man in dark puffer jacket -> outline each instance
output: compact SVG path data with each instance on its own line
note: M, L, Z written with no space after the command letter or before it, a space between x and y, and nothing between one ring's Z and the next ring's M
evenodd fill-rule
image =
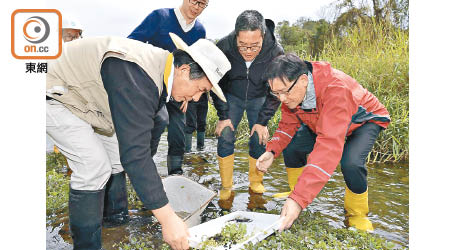
M274 22L268 19L264 20L263 16L256 10L246 10L238 16L235 25L235 30L219 41L217 45L224 53L231 63L232 67L219 83L227 98L227 103L221 101L213 93L212 95L219 119L215 132L219 136L218 145L218 157L222 187L220 191L220 200L228 200L232 193L234 158L235 130L242 118L244 111L246 111L251 135L249 142L249 174L250 190L256 193L262 193L266 190L262 184L263 173L256 170L256 160L264 151L268 136L267 124L278 108L280 103L276 98L269 94L267 83L261 79L268 63L275 57L284 53L282 47L277 43L274 33Z

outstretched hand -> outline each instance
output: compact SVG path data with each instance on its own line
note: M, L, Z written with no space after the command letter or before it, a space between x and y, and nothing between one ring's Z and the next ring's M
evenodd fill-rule
M271 152L266 152L260 156L257 161L256 164L257 169L262 172L266 173L268 169L271 165L273 163L274 157L273 153Z
M189 249L189 241L188 243L189 232L187 226L175 213L168 203L160 209L151 210L160 223L162 228L162 233L164 241L169 244L172 249L179 250L185 250Z
M280 217L284 217L283 221L281 223L279 230L280 232L286 229L289 229L295 221L299 216L302 211L302 207L295 201L293 199L287 198L285 203L282 209Z

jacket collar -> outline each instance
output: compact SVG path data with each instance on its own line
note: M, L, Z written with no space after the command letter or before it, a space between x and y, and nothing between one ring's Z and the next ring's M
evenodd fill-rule
M313 79L311 72L308 72L308 84L305 96L301 104L301 108L304 110L309 109L315 109L316 107L316 96L314 84Z

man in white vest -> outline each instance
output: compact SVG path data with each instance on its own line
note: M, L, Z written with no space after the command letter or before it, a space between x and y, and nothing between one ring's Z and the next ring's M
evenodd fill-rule
M173 53L135 40L117 37L108 37L86 38L64 44L63 53L57 60L49 62L47 81L47 132L66 157L73 172L71 176L69 196L69 213L70 227L75 249L101 249L101 229L104 204L105 188L111 173L125 171L144 206L152 212L161 224L164 240L174 249L188 249L188 233L186 225L174 212L170 206L152 157L150 145L155 116L162 104L170 99L183 103L184 112L190 100L197 101L203 93L211 90L223 100L226 101L218 82L231 67L225 55L211 41L200 39L189 47L177 36L171 33L171 38L177 48ZM110 146L116 134L119 145L118 151ZM116 161L120 153L120 161Z

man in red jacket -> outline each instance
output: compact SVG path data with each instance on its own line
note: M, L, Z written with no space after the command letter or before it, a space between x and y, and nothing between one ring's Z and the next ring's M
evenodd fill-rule
M285 217L279 230L289 228L305 207L310 204L327 182L340 162L343 175L347 186L344 201L344 206L349 225L368 232L373 230L372 224L367 217L368 211L367 169L365 163L367 157L373 146L380 131L386 128L390 121L389 113L373 94L359 84L354 79L342 72L331 67L329 63L323 62L311 62L304 61L292 54L278 56L273 60L267 68L265 76L270 86L272 94L278 97L282 103L282 116L277 129L266 148L266 152L260 156L257 162L257 166L260 171L266 172L272 163L274 158L279 156L282 151L287 169L289 183L292 191L287 199L280 214Z

